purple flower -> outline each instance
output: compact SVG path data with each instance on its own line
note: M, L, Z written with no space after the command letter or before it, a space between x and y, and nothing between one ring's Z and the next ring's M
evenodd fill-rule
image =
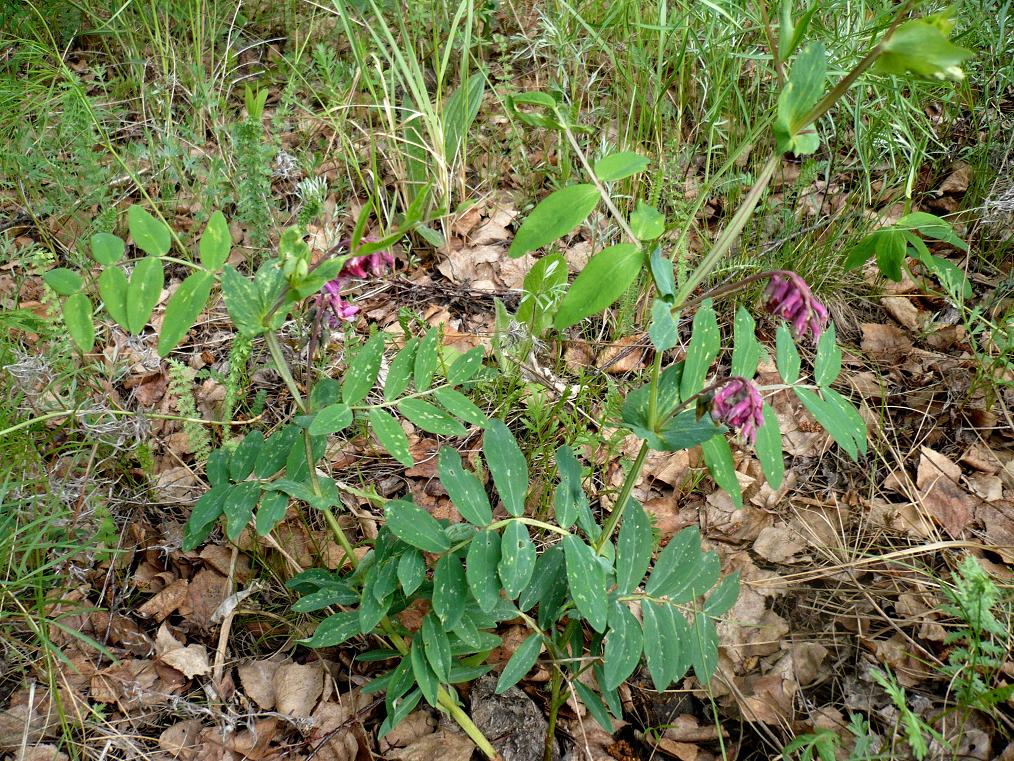
M711 401L711 415L717 421L725 424L739 432L745 442L753 443L757 430L763 423L763 401L758 389L753 382L741 377L730 377L715 391Z
M789 271L779 271L772 274L765 294L768 310L790 322L797 336L811 335L814 342L817 342L827 326L829 318L828 311L820 301L815 298L806 282L796 273Z
M365 279L372 275L379 276L394 265L394 257L388 250L367 255L351 257L346 261L338 275L323 286L317 300L318 305L330 311L329 321L332 327L336 327L340 321L351 321L359 311L359 307L342 300L341 292L346 283L352 279Z

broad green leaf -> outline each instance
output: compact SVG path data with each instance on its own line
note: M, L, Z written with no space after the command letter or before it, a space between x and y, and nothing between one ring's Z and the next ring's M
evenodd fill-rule
M902 281L902 266L906 253L906 237L903 231L892 229L877 230L873 235L877 263L879 269L883 275L896 282Z
M649 159L636 153L628 151L624 151L608 155L600 159L595 163L594 170L599 179L605 182L617 181L641 172L651 163Z
M483 449L484 457L500 498L509 514L516 517L523 515L529 483L529 474L527 462L509 428L501 421L492 419L484 434Z
M184 551L190 552L206 539L218 518L222 515L224 502L232 487L226 483L219 483L203 494L195 503L188 521L182 546Z
M226 519L226 535L230 541L235 542L253 517L253 511L260 498L261 492L260 485L252 481L245 481L231 486L223 502L223 509Z
M697 614L689 629L687 655L698 681L705 685L709 683L717 667L718 653L718 637L714 622L710 617L702 614Z
M566 559L568 585L576 607L592 628L599 633L604 632L607 624L608 604L605 573L593 549L578 537L572 534L565 537L562 542Z
M315 591L305 595L292 605L292 611L301 613L312 612L336 605L356 605L360 599L360 595L349 586L339 581L333 579L328 581L326 585L319 588ZM278 492L272 492L271 495L278 495Z
M858 447L855 437L855 426L838 406L827 402L810 388L793 387L793 391L816 420L831 436L838 445L855 461L858 457Z
M501 694L521 680L533 667L542 649L542 636L538 633L533 633L522 642L514 652L504 668L498 680L495 690L497 694Z
M837 378L841 370L842 354L837 344L834 324L833 323L823 332L819 341L814 362L814 381L819 386L828 386Z
M233 452L230 462L230 477L235 481L241 481L247 478L253 469L264 441L263 433L257 429L248 433Z
M386 503L385 510L388 529L396 536L412 546L427 552L439 553L450 549L450 543L442 527L426 510L412 503L402 500L393 500Z
M847 423L860 453L867 454L867 430L866 423L856 408L838 392L830 388L825 388L821 390L825 401L830 407L835 408L839 411L841 419Z
M256 531L259 536L266 536L284 519L289 503L289 496L279 491L267 491L262 494L257 510L255 524Z
M552 193L540 202L526 218L517 232L508 250L510 257L517 258L525 254L548 245L571 231L584 221L597 205L600 199L597 188L592 184L579 184L565 187Z
M710 415L703 415L699 418L693 409L681 413L668 421L660 433L662 446L652 448L657 448L663 451L677 451L691 448L721 433L724 429L716 423Z
M691 339L688 347L680 384L680 397L685 400L702 390L710 368L717 356L721 345L720 335L716 315L709 299L701 304L693 318Z
M483 611L490 612L500 600L500 587L498 582L497 567L500 561L500 552L501 542L500 535L493 531L487 530L477 534L471 541L466 558L466 578L473 596Z
M623 515L616 546L616 572L617 590L619 594L629 594L638 587L651 561L654 545L651 523L640 503L633 499L628 499Z
M416 353L414 369L415 386L418 391L425 391L430 387L439 361L438 353L439 327L432 327L419 343Z
M751 314L741 305L737 311L734 326L734 346L730 372L731 376L739 376L749 379L753 378L756 373L761 353L761 346L755 334L755 322Z
M399 559L397 569L398 580L406 596L412 595L420 587L426 576L426 565L424 557L418 550L412 548L402 553Z
M702 558L699 529L694 525L682 530L670 541L659 555L654 568L645 586L646 593L651 596L661 595L663 590L671 587L682 579L688 577Z
M341 385L335 380L329 377L321 377L313 386L310 392L308 400L308 411L312 413L318 412L341 401Z
M420 631L413 639L410 654L413 675L426 701L432 706L436 707L438 698L439 682L431 667L425 654L425 647Z
M630 218L630 224L631 230L639 241L653 241L660 237L665 231L665 217L653 206L639 199L637 205Z
M107 267L98 278L98 291L106 311L123 330L128 330L127 309L127 295L129 284L126 275L119 267Z
M492 522L493 514L485 491L478 478L463 468L460 453L449 447L441 447L438 456L438 469L440 480L453 504L464 519L476 526L483 527Z
M336 403L328 406L319 411L314 417L308 429L310 434L315 436L332 434L342 430L350 425L353 420L353 414L350 408L344 403Z
M267 437L261 447L254 465L254 474L259 478L267 478L275 474L283 467L295 441L301 437L301 430L296 425L288 425Z
M742 495L736 473L731 450L728 443L722 435L717 435L700 444L704 460L716 484L728 493L736 507L743 507Z
M651 321L648 332L652 344L657 351L666 351L676 346L678 339L677 325L672 313L670 304L659 297L653 301L651 313Z
M433 392L436 399L445 409L458 418L479 427L483 428L488 424L489 420L479 407L474 404L463 394L453 389L445 388L438 388Z
M898 229L916 230L924 236L936 240L942 241L964 252L968 252L969 246L957 234L949 222L942 218L926 212L917 211L908 214L899 219L894 226Z
M608 690L614 690L634 672L640 660L643 643L641 626L626 605L617 602L619 613L613 618L605 640L603 666L605 683L603 687Z
M555 328L563 330L590 316L604 310L620 297L636 279L644 264L644 254L635 244L625 243L611 246L594 255L584 267L561 302L554 320Z
M410 338L405 345L396 355L390 364L384 386L384 399L388 402L392 401L401 395L407 389L413 374L417 347L419 342L417 338Z
M949 10L922 18L911 19L901 24L889 39L879 43L881 53L875 64L875 69L884 73L898 75L913 74L923 77L960 80L965 78L959 64L972 55L972 51L953 44L948 38L954 24Z
M432 610L423 619L421 630L422 640L425 647L425 654L429 663L439 680L444 683L448 682L452 660L450 644L444 628Z
M658 592L660 596L664 596L670 604L675 605L688 603L711 589L720 577L720 562L714 551L703 554L698 562L694 564L683 572L671 574L666 583Z
M848 252L843 266L847 270L851 270L863 265L866 261L874 255L876 251L876 232L864 237Z
M368 339L349 364L342 383L342 394L344 403L351 406L359 404L367 395L376 381L380 368L384 347L384 333L378 332Z
M364 634L371 634L390 609L394 596L380 597L376 596L373 590L380 574L380 567L374 565L366 573L362 596L358 610L359 626L360 632Z
M582 506L587 507L587 497L584 492L581 481L581 466L570 447L562 446L557 450L556 457L557 467L560 481L555 494L555 513L558 524L563 528L570 528L577 519Z
M704 614L713 617L720 617L729 611L738 599L740 589L739 585L740 575L738 571L723 578L707 599L704 606Z
M482 365L483 355L483 351L482 347L477 347L466 352L457 358L451 365L447 372L447 380L453 387L464 383L470 380Z
M359 620L356 612L341 612L332 615L320 622L312 637L305 641L306 646L312 648L323 648L334 647L346 641L359 633Z
M208 300L215 279L209 272L199 271L191 274L184 280L168 300L158 342L158 354L164 357L173 349L193 326Z
M523 294L515 315L516 321L528 326L532 334L539 334L551 324L551 316L566 291L568 279L568 269L565 257L556 251L539 258L526 275L523 284Z
M132 205L127 209L128 226L133 243L146 253L153 257L160 257L169 252L171 244L171 232L167 225L154 217L142 207L138 205Z
M93 258L100 264L107 266L115 265L123 257L125 250L125 242L117 236L109 233L100 232L93 235L90 240L90 247Z
M199 243L199 253L201 262L204 267L213 272L222 268L227 260L231 251L232 239L228 224L222 212L218 209L210 217Z
M554 545L537 557L534 573L529 584L519 597L518 606L522 611L526 611L539 604L541 617L546 607L551 621L555 619L554 612L566 597L567 587L563 551L558 545Z
M382 409L375 408L368 411L368 419L373 432L381 446L399 462L406 467L411 467L414 463L408 439L397 419Z
M777 148L781 152L792 152L798 154L813 153L819 146L819 139L814 128L803 123L807 115L816 104L824 92L827 66L825 50L820 43L812 43L800 53L792 65L788 79L779 96L774 130Z
M153 255L142 259L136 264L130 278L126 302L126 314L129 332L136 335L142 331L159 300L164 283L163 265L160 259Z
M83 352L89 352L94 348L95 330L92 318L92 305L90 300L83 292L77 292L68 297L64 303L62 309L65 327L77 347Z
M780 488L784 475L784 464L781 434L776 412L765 402L763 408L764 423L757 430L754 444L757 457L760 462L766 481L774 491Z
M83 280L77 272L68 268L56 268L43 273L43 280L58 294L62 296L69 296L81 290L83 286Z
M673 680L672 674L682 654L683 642L671 635L675 627L674 618L678 614L667 604L644 599L641 604L643 637L643 649L649 672L656 690L661 691L667 689Z
M445 412L430 403L417 398L405 398L397 405L400 412L410 421L421 429L430 433L446 436L464 436L467 432L463 425Z
M227 450L219 448L213 451L208 458L205 467L207 477L209 482L213 487L222 484L227 484L229 479L229 466L230 454Z
M512 521L504 528L500 549L500 560L498 566L498 572L504 589L511 600L515 600L529 583L533 575L537 555L535 546L531 539L526 525L518 521Z
M432 601L433 609L446 628L453 629L461 619L469 597L469 588L462 562L456 555L446 554L439 559L434 571Z
M794 384L799 378L801 363L800 358L793 339L787 325L783 322L779 326L776 332L776 365L783 382L787 384Z
M241 334L250 338L258 336L264 331L260 309L260 295L257 287L252 279L244 277L232 265L225 265L220 281L223 295L228 313L234 324Z

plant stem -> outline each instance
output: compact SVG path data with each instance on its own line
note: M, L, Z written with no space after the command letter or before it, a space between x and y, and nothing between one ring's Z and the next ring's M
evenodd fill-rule
M586 173L598 191L606 207L626 236L640 249L643 245L633 232L626 220L615 205L606 189L598 178L562 115L556 110L556 115L571 146L577 155Z
M275 366L293 397L295 402L301 411L306 412L306 406L300 391L292 375L291 370L285 358L280 344L277 337L273 331L267 331L265 334L265 340Z
M544 761L553 761L555 740L554 739L558 713L561 704L560 697L562 678L559 667L554 664L551 674L551 692L550 705L544 755Z
M619 522L634 485L639 476L649 449L647 441L643 440L634 462L627 473L619 496L612 510L594 547L597 553L601 554L602 549L615 530Z

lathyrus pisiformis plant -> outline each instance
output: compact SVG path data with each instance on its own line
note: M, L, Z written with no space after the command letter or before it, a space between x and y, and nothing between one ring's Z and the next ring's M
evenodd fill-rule
M692 671L701 684L710 681L717 664L716 621L738 597L737 576L722 578L716 554L702 551L696 527L679 532L658 554L650 520L631 494L649 450L673 451L699 446L715 482L741 504L728 433L754 448L766 478L777 489L784 475L777 419L754 380L761 350L750 311L740 307L735 319L728 373L713 373L724 347L712 300L767 277L766 305L788 322L777 330L775 356L781 378L850 457L865 453L865 425L854 407L832 388L842 360L826 310L794 272L762 273L693 297L731 247L749 220L784 153L812 154L820 145L813 125L868 68L878 64L890 73L953 76L966 52L947 41L948 26L935 19L903 21L909 5L902 6L868 54L831 89L826 89L826 55L818 44L796 53L811 13L792 23L791 4L785 1L773 59L782 89L773 123L774 149L734 215L695 268L678 278L659 244L667 222L651 205L639 200L628 218L617 209L606 186L645 169L648 159L623 151L589 165L563 108L547 93L518 94L510 105L536 106L540 113L516 113L526 122L560 131L581 161L590 181L558 189L537 205L518 230L509 253L515 257L548 246L581 223L601 202L627 238L596 253L568 289L551 253L532 269L520 318L535 328L564 331L608 307L647 270L654 293L648 332L656 354L647 382L628 391L619 422L643 441L609 512L585 491L579 454L563 444L556 453L557 480L552 521L526 516L529 470L524 453L505 423L488 417L462 392L488 372L477 349L448 362L436 328L409 340L391 361L382 388L375 392L385 347L383 333L371 335L349 361L342 382L323 378L305 396L286 360L277 331L297 306L308 301L342 321L352 315L340 292L344 278L388 265L376 256L418 222L418 208L384 240L362 244L365 213L344 253L314 267L299 229L285 231L276 258L264 263L251 279L225 264L230 244L223 218L212 216L185 299L169 303L158 346L163 354L173 349L207 300L206 288L218 279L230 318L243 337L264 341L296 407L289 423L268 435L253 430L231 451L222 447L207 459L209 490L194 506L183 547L196 548L223 518L226 536L234 541L250 523L259 534L270 533L296 503L320 511L345 553L347 573L314 568L290 580L299 613L331 610L304 645L329 648L364 634L381 645L362 657L392 665L364 689L385 694L387 732L424 700L453 717L490 759L498 753L465 713L455 687L493 668L487 656L499 644L498 623L520 620L531 632L503 666L497 687L501 691L521 680L541 658L551 674L546 756L551 757L558 709L572 693L607 730L622 710L616 688L645 660L655 687L663 690ZM360 420L397 461L413 463L397 414L435 436L464 435L464 422L484 429L483 465L471 472L449 445L438 452L438 477L464 522L441 522L407 499L387 500L317 472L328 440ZM154 306L155 264L140 260L129 281L121 271L98 289L111 316L132 333L141 331ZM361 559L334 514L345 491L383 506L386 523ZM84 352L93 345L92 308L79 275L57 270L46 278L66 298L65 315L70 332ZM135 244L153 258L168 261L169 229L141 211L127 212ZM663 368L664 356L678 344L678 319L696 307L684 359ZM123 255L123 242L111 237L93 241L93 254L108 269ZM421 601L429 609L417 631L398 622L397 613ZM816 343L814 363L806 376L793 334Z

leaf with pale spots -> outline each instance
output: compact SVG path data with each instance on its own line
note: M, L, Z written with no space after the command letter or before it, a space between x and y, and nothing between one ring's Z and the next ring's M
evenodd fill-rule
M368 419L373 432L381 446L393 456L398 462L407 467L411 467L414 463L408 439L397 419L382 409L375 408L368 411Z
M537 555L535 546L530 537L526 526L518 521L512 521L504 528L500 551L500 560L498 566L499 575L504 589L511 600L515 599L528 584L534 571Z
M445 412L433 405L420 399L405 399L398 403L398 409L411 422L426 432L446 436L464 436L467 432L463 425Z
M522 516L529 483L529 474L527 462L513 435L504 423L495 419L490 421L484 436L483 451L488 467L501 500L509 513L516 517Z
M605 573L597 558L594 550L575 535L568 535L563 539L568 585L577 609L595 631L604 632L607 623L608 601Z

